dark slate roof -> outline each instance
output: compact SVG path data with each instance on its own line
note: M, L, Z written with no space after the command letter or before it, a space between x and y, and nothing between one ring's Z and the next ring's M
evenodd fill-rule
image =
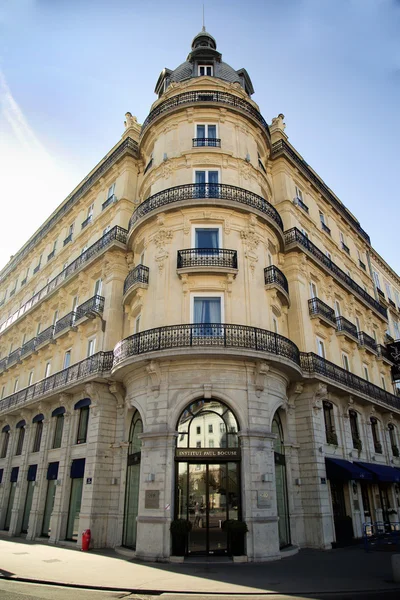
M215 71L214 76L223 80L233 83L241 83L240 78L235 70L230 66L222 61L215 64ZM170 77L170 81L177 82L193 77L196 77L197 75L194 71L194 66L190 61L186 61L172 71Z

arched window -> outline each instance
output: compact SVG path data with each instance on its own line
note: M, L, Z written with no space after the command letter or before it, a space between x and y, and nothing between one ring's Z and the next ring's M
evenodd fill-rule
M61 447L64 422L64 418L65 408L63 407L59 407L52 411L52 415L55 419L54 434L52 446L53 449L59 448Z
M2 441L0 458L4 458L6 457L9 443L10 433L10 427L11 426L7 425L2 428Z
M215 400L206 400L202 399L194 402L185 409L180 418L177 427L179 434L177 441L177 447L182 448L227 448L238 447L238 424L236 418L233 413L226 405L219 401Z
M275 484L276 486L277 508L279 519L278 526L280 545L281 548L291 544L290 530L287 484L286 473L286 465L283 428L279 413L277 412L272 420L271 432L277 436L274 441Z
M75 404L74 409L80 411L79 416L79 421L77 433L76 443L79 444L86 443L87 439L88 426L89 416L89 409L91 402L90 398L86 398L79 401Z
M370 419L372 436L373 437L374 449L376 453L382 454L383 449L379 437L379 428L378 421L375 417L371 417Z
M16 428L19 429L18 439L17 444L16 451L15 455L21 455L24 441L25 433L25 429L26 423L23 419L17 423Z
M136 548L136 542L138 506L140 475L141 447L141 440L139 436L143 431L143 425L141 417L137 410L133 415L130 427L126 486L124 520L123 541L123 545L132 548Z
M43 429L43 422L44 418L43 414L38 414L33 418L32 423L35 424L35 431L33 444L32 448L32 452L38 452L40 449L41 442Z
M393 456L398 457L399 457L399 449L397 443L397 439L396 430L395 426L391 423L389 423L388 427L390 440Z

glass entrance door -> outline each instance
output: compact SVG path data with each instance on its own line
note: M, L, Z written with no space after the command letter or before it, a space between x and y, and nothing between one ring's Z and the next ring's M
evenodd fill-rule
M188 519L193 526L189 536L189 545L188 550L190 554L226 554L228 550L227 543L227 535L223 528L224 520L233 519L237 520L240 516L239 500L240 496L239 483L239 463L235 462L197 464L182 462L178 464L178 496L177 500L178 512L178 518Z

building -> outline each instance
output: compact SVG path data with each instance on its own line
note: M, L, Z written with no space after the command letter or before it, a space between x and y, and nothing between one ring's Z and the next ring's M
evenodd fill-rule
M245 519L249 530L246 539L247 560L269 560L300 547L327 548L361 535L364 522L398 521L400 468L399 449L400 403L391 380L391 359L386 347L388 333L398 339L400 279L373 249L369 237L358 221L289 143L281 113L268 125L254 101L252 83L246 69L235 70L224 62L213 37L204 31L195 37L187 60L175 70L163 69L156 86L158 96L142 126L127 112L123 137L0 272L0 507L0 529L10 536L49 537L49 543L80 543L80 532L90 527L93 547L127 546L143 559L168 560L171 553L170 520L180 516L193 522L188 552L227 553L225 519Z

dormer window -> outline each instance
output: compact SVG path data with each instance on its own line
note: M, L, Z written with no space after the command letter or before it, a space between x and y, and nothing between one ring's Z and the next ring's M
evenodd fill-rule
M209 65L198 65L198 76L213 76L213 66Z

